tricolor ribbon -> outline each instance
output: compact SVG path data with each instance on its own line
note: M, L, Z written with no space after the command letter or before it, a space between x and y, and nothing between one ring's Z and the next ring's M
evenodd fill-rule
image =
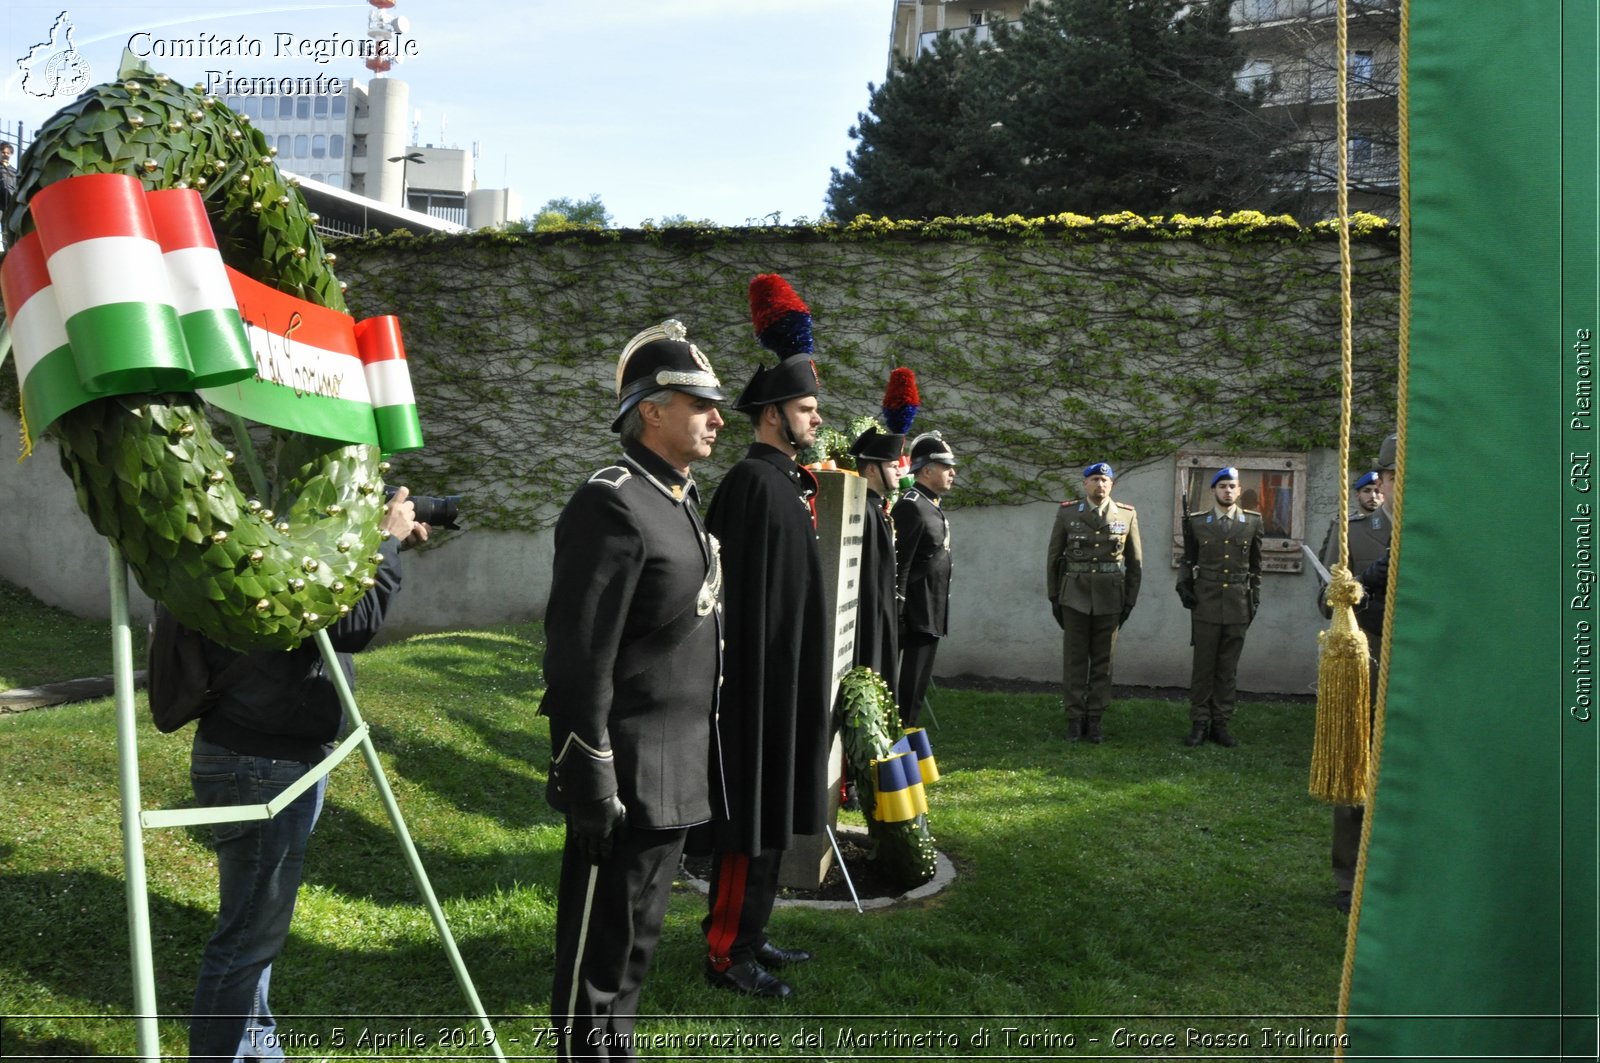
M422 440L397 324L392 317L361 321L278 292L224 267L200 195L190 188L145 192L136 177L94 173L59 181L38 191L29 203L36 230L18 241L0 265L0 285L11 330L28 445L62 415L93 399L128 393L195 390L218 405L259 422L344 442L378 444L385 453L420 448ZM314 319L317 327L299 338L300 324ZM314 334L320 347L305 343Z
M248 378L198 392L207 402L255 421L319 437L349 442L377 444L385 454L421 448L423 442L397 317L387 316L355 321L348 315L288 295L229 268L227 276L243 320L256 371Z

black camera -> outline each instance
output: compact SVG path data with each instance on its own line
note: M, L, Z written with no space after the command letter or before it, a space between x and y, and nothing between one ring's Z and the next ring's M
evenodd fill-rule
M408 500L414 504L414 518L417 522L427 524L432 527L454 530L461 530L456 521L461 496L430 496L413 494L408 496ZM397 487L385 487L386 502L392 500L398 489Z

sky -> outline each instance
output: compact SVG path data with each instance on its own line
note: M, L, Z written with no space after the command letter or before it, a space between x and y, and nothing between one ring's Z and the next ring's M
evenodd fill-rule
M397 0L391 12L407 17L414 52L390 73L409 82L411 108L420 111L419 143L478 150L478 185L514 188L527 215L552 198L599 196L619 226L678 215L730 225L820 216L832 166L843 169L852 143L847 134L887 71L892 0L568 0ZM13 136L20 122L31 133L66 101L28 93L18 63L49 36L62 11L71 18L73 45L90 67L90 84L111 81L128 42L201 42L244 38L259 45L262 55L148 58L153 67L191 85L214 69L246 77L316 76L365 81L372 76L357 58L335 58L323 65L303 56L275 54L282 39L297 48L365 36L370 8L366 2L274 4L241 0L203 4L7 0L0 23L0 122Z

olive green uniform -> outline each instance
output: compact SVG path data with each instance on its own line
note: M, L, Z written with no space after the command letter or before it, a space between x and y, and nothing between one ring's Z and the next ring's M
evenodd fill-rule
M1119 629L1136 602L1142 575L1142 553L1135 508L1108 498L1099 506L1075 499L1059 506L1047 554L1047 594L1063 630L1063 700L1069 724L1079 720L1097 724L1110 702L1115 641Z
M1390 545L1391 516L1381 507L1374 512L1356 511L1347 517L1348 533L1349 570L1356 579L1371 565L1381 558ZM1330 524L1319 554L1319 559L1325 568L1331 569L1338 561L1338 520L1334 519ZM1326 603L1326 585L1318 587L1318 603L1325 619L1331 618L1331 612ZM1359 605L1356 619L1363 620ZM1381 614L1377 623L1381 629Z
M1186 586L1194 603L1191 612L1193 659L1191 678L1191 722L1228 722L1233 714L1236 697L1236 674L1247 628L1255 616L1261 578L1263 523L1260 513L1235 507L1225 512L1215 508L1187 515L1179 583L1181 596Z

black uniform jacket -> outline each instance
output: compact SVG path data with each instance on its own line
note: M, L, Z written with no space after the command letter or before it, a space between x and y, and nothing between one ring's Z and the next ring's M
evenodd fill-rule
M895 681L898 653L898 602L893 527L884 506L884 499L869 487L858 584L859 593L855 645L855 664L869 667L892 686Z
M308 638L291 650L248 653L249 663L234 671L220 691L217 706L199 719L199 735L238 754L314 763L321 760L342 731L344 717L334 680L328 675L316 640ZM365 648L381 628L389 606L401 587L402 572L398 540L389 538L379 547L382 559L374 575L375 583L344 616L327 630L347 682L354 688L355 675L351 654ZM213 677L228 669L240 654L208 639L202 645Z
M816 491L816 477L779 450L758 442L725 475L709 505L706 524L723 545L727 640L720 729L730 809L715 825L714 843L719 851L751 853L787 849L794 834L820 834L825 821L830 713L822 573L813 517L806 497Z
M937 495L924 486L917 485L903 493L891 511L895 531L898 589L902 604L902 622L907 630L942 637L947 633L949 587L952 571L948 520L937 502Z
M621 463L600 470L575 492L556 524L552 586L546 613L545 694L540 711L550 718L552 758L547 797L556 809L617 794L633 825L656 829L687 826L708 820L721 796L717 753L713 745L720 663L721 619L714 594L701 594L715 562L696 510L696 487L647 447L631 445Z

